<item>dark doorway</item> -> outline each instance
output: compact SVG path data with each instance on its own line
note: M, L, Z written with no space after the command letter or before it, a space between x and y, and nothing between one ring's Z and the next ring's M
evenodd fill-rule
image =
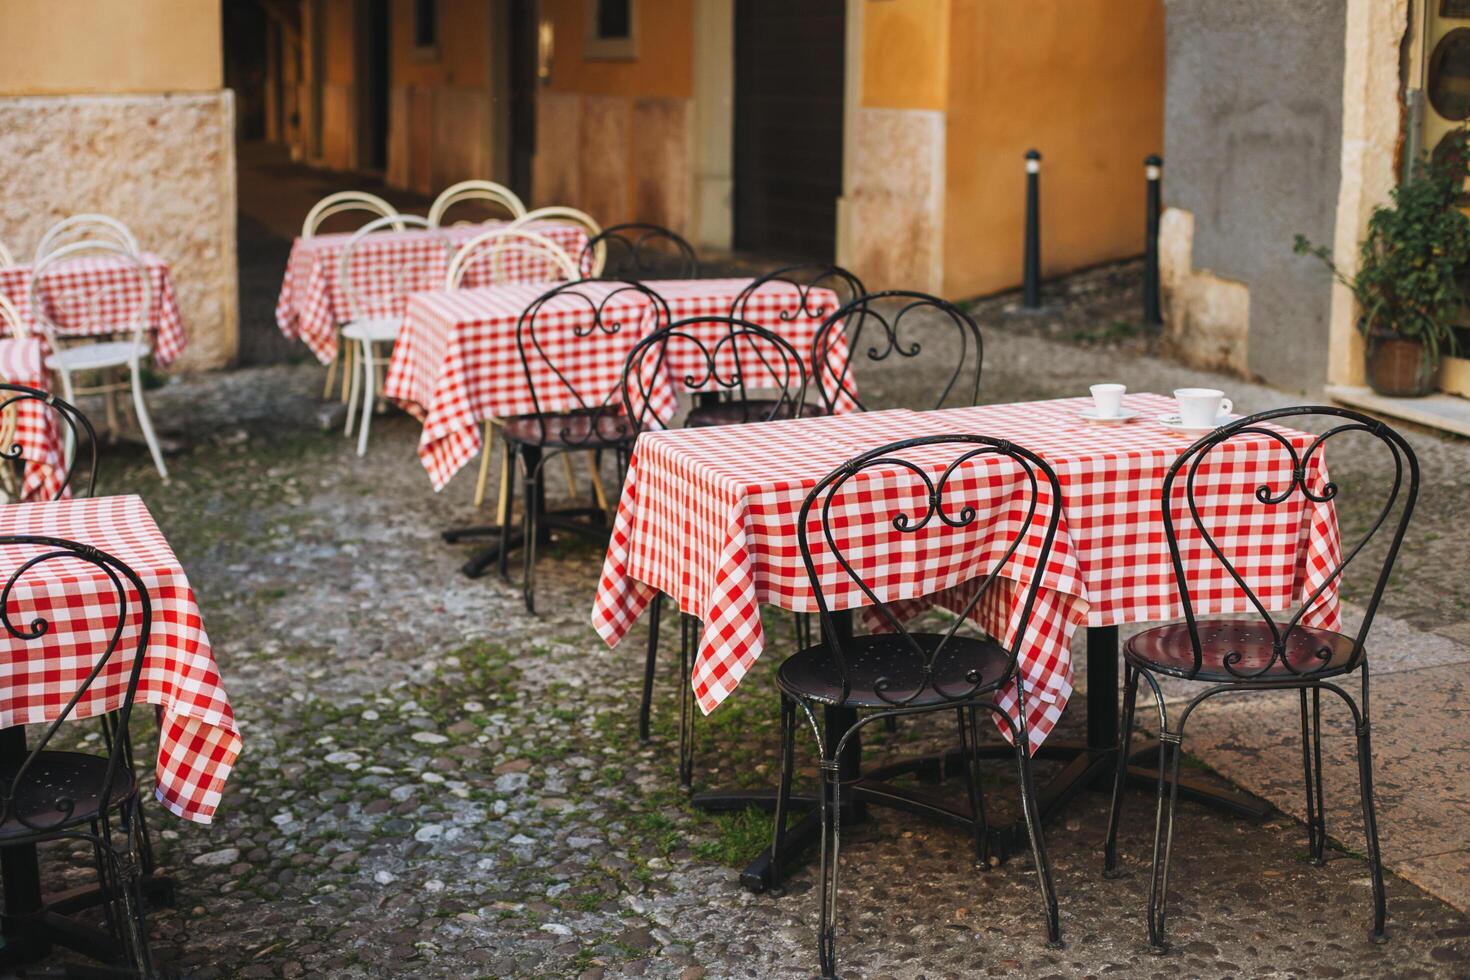
M837 197L841 194L845 41L845 0L735 0L734 227L736 248L789 258L832 261L835 251Z
M390 55L389 0L362 0L359 7L361 76L359 116L361 147L359 169L380 173L386 171L388 158Z
M539 44L537 6L536 0L510 0L508 5L509 25L509 109L510 187L524 202L532 199L531 187L532 166L536 145L535 118Z

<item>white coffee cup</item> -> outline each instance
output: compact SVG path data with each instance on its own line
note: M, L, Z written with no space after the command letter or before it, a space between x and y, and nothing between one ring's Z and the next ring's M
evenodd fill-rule
M1230 414L1233 410L1233 403L1221 390L1204 388L1183 388L1173 391L1183 425L1189 428L1206 428L1213 427L1220 416Z
M1107 383L1091 385L1090 389L1094 402L1096 415L1101 418L1110 418L1118 416L1121 410L1121 399L1126 390L1126 386L1121 384Z

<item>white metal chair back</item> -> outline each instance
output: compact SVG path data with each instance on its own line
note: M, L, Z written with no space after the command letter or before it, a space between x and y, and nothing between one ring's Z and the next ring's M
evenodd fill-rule
M133 256L141 254L136 238L130 230L120 221L107 215L95 213L85 213L70 216L56 223L43 234L35 253L35 260L38 264L49 254L68 244L83 242L101 242L115 244Z
M61 245L35 262L29 283L28 294L32 317L52 351L58 350L57 331L84 323L111 322L126 324L105 332L116 334L130 334L135 345L147 345L153 298L153 283L149 269L139 256L112 242L89 240ZM63 264L88 259L110 259L116 261L123 271L121 275L108 275L104 284L82 297L84 304L82 310L76 310L77 289L70 287L49 302L46 293L46 274ZM59 321L55 318L59 312L66 318ZM135 287L130 289L130 279L135 281ZM102 309L105 305L110 309L105 315Z
M602 232L601 226L588 214L575 208L560 206L547 206L530 211L512 223L510 228L520 228L536 222L557 222L574 224L582 228L586 233L589 241L597 238ZM606 247L604 243L599 242L590 255L590 263L583 262L589 266L578 271L584 278L596 278L601 275L606 259Z
M19 312L6 295L0 292L0 338L7 336L18 339L26 336L26 330Z
M575 280L579 278L575 261L556 243L536 232L506 226L487 231L461 246L451 259L444 283L445 289L457 289L469 268L482 259L489 259L489 272L485 279L490 284L523 281Z
M418 256L418 261L389 267L381 263L374 263L371 283L365 282L353 262L354 256L359 254L359 246L374 233L389 230L420 229L433 236L442 247L446 261L453 257L454 247L448 235L420 215L394 214L374 219L354 233L339 256L338 283L348 321L372 315L375 301L393 302L409 293L437 288L441 282L438 263L432 261L433 251Z
M0 269L7 268L15 264L14 258L12 254L2 241L0 244Z
M453 185L441 193L432 204L428 216L430 224L442 225L444 215L452 205L470 200L483 200L499 205L507 211L513 220L526 214L526 207L515 193L503 185L488 180L467 180Z
M356 191L343 191L328 195L316 203L308 213L303 223L301 237L310 238L314 236L321 224L334 215L348 212L359 211L371 213L381 217L396 216L398 213L396 208L384 199L368 192Z

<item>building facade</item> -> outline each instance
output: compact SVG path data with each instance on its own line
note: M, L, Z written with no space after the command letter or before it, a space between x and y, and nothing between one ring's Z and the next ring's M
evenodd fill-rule
M30 255L47 227L71 213L100 212L120 218L135 232L142 247L169 260L190 341L177 363L185 371L222 366L234 356L238 334L233 98L222 79L220 4L211 0L69 0L64 4L19 2L0 4L0 32L8 50L0 65L0 238L20 260Z
M1024 209L1024 153L1034 146L1044 154L1043 257L1048 276L1142 252L1143 157L1163 147L1163 4L1157 0L689 0L256 0L270 18L263 131L309 162L336 169L381 171L390 184L430 192L469 176L508 182L535 203L580 206L605 224L636 219L671 225L704 248L840 261L875 287L909 286L961 297L1004 290L1020 282Z

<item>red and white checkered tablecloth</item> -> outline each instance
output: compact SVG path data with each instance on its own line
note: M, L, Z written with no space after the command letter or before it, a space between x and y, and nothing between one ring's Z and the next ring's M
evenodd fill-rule
M334 233L296 239L287 264L276 309L277 325L288 338L300 338L324 365L332 362L337 352L337 325L348 318L347 303L340 295L338 280L340 258L353 233ZM438 289L448 268L445 251L437 233L424 230L374 232L353 253L354 278L359 302L377 315L403 316L407 294L416 290L403 288L406 280L422 281L421 289ZM568 252L574 262L585 247L588 236L580 226L563 222L533 222L526 229L545 236ZM550 279L550 263L513 250L505 255L505 271L514 282ZM477 224L458 224L441 229L456 248L494 228L506 226L507 222L493 221ZM488 260L471 263L461 284L467 288L488 285L491 268Z
M418 452L436 490L442 489L452 476L480 450L479 421L534 413L536 409L516 342L517 323L526 308L557 283L546 282L421 293L410 297L405 323L393 352L384 392L424 421ZM602 305L602 328L591 331L595 313L588 300L568 294L547 302L537 319L537 337L546 356L530 360L541 412L578 409L573 389L593 407L619 390L625 355L643 334L647 297L623 283L588 281L576 293ZM553 367L565 376L566 384L554 376ZM654 408L669 414L673 405Z
M155 796L174 814L201 823L211 822L242 744L188 577L141 500L134 495L0 507L0 535L31 534L58 537L92 545L129 565L145 583L152 605L152 625L136 701L161 707L160 738ZM6 606L12 623L29 623L40 617L50 624L40 639L23 641L0 629L0 728L54 721L96 662L117 622L116 590L104 572L89 563L59 558L32 568L19 578ZM118 648L70 716L77 719L99 716L121 705L138 640L140 610L135 600L129 604L129 620ZM47 549L29 545L0 545L0 581L6 581L23 562Z
M130 319L140 300L137 278L122 261L103 257L84 257L61 262L47 270L38 292L61 338L107 335L131 329ZM187 338L168 264L158 256L147 252L141 258L151 277L151 308L147 321L152 329L154 361L160 367L167 367L186 346ZM8 297L29 329L35 329L29 293L32 265L20 264L0 269L0 292Z
M50 500L56 496L64 478L64 447L62 425L55 412L40 402L29 399L15 403L16 419L14 446L19 447L19 457L24 460L19 497L19 501ZM44 346L39 338L0 338L0 380L49 392L49 374L44 367ZM0 446L0 452L11 447Z
M525 307L557 284L541 282L413 294L385 382L385 393L425 422L418 452L437 491L480 449L479 422L535 412L516 342L516 324ZM532 362L542 412L578 408L568 389L549 370L554 364L582 397L594 405L610 395L618 399L625 359L635 342L655 327L657 312L640 292L621 283L588 281L576 290L598 301L620 290L604 311L604 328L584 337L593 322L593 307L584 300L563 296L545 309L537 329L547 357ZM674 318L713 313L727 316L733 299L751 279L651 281L644 284L667 299ZM749 305L747 318L789 338L798 351L809 352L818 322L809 317L781 318L788 298L795 304L795 288L785 284L790 292L762 289ZM651 385L653 414L664 420L678 410L672 375L704 373L698 366L672 363L663 384ZM722 334L717 324L697 331L711 348ZM845 357L846 347L841 342L832 345L833 357ZM609 332L605 325L615 321L622 329Z
M1076 627L1154 621L1182 616L1158 504L1165 470L1192 440L1151 420L1174 404L1160 395L1133 395L1124 402L1145 416L1127 425L1093 426L1076 416L1091 400L1077 399L923 412L899 411L645 434L634 451L593 609L593 625L611 646L619 642L658 590L704 622L690 684L706 714L727 698L764 649L760 603L811 612L816 606L800 555L795 524L802 501L816 482L845 460L883 443L922 435L967 432L1008 439L1041 455L1057 472L1063 495L1061 523L1021 655L1031 740L1039 746L1059 718L1072 692L1070 641ZM1212 453L1197 479L1198 494L1218 542L1269 609L1285 609L1322 583L1340 551L1332 505L1310 505L1299 495L1274 508L1255 501L1255 487L1291 478L1289 455L1271 439L1234 439ZM1015 464L993 459L972 465L952 497L981 508L980 526L960 536L963 549L926 550L921 535L897 533L888 522L898 510L923 506L897 492L893 474L869 473L851 482L839 500L853 551L885 600L906 603L908 613L936 603L951 605L962 584L987 570L1019 515ZM1177 522L1200 615L1247 611L1249 604L1188 525L1180 505ZM983 630L999 638L1012 638L1041 537L1034 525L997 590L974 613ZM866 601L823 547L816 556L832 608L856 608ZM1335 585L1304 618L1308 625L1336 628L1340 616ZM935 472L957 451L931 448ZM1318 456L1308 479L1325 483L1325 462ZM1014 714L1015 691L1003 691L997 702ZM1311 440L1305 433L1288 433L1300 449Z

